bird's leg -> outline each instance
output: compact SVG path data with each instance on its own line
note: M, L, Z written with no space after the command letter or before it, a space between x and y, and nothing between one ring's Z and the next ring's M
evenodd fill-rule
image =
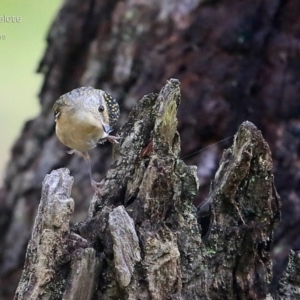
M82 154L86 162L88 167L88 171L90 179L91 185L95 191L97 193L101 196L102 196L102 192L100 187L101 185L101 183L94 180L92 176L92 172L90 160L90 156L89 156L88 152L83 152Z
M101 144L105 142L106 140L113 144L119 144L119 141L117 141L121 139L121 137L114 136L108 135L108 136L99 140L98 143Z

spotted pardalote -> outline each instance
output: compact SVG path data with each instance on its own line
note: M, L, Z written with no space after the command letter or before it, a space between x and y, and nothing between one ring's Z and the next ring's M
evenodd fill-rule
M59 140L72 150L68 153L75 153L83 156L87 163L91 183L94 189L99 193L99 183L93 180L89 155L88 151L94 148L99 144L107 140L112 143L118 143L119 138L111 135L110 134L120 115L119 105L116 100L110 95L104 91L99 89L95 89L91 87L81 87L61 96L54 104L53 108L56 125L56 134Z

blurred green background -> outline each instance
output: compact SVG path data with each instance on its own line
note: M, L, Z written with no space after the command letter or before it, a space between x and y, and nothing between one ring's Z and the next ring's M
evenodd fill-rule
M62 4L62 0L41 1L39 0L0 0L0 16L21 16L23 20L19 23L0 23L0 37L4 35L6 39L0 39L0 139L1 143L0 152L0 187L4 176L5 168L10 155L10 150L13 143L19 135L25 121L36 116L39 110L39 104L37 96L43 81L43 77L35 72L46 47L46 37L53 20Z

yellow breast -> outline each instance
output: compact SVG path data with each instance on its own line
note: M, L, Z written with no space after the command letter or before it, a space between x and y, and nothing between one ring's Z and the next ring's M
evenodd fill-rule
M82 112L69 114L63 111L57 120L56 125L56 133L59 140L68 147L82 152L89 150L97 146L98 141L108 135L103 131L102 123L98 120L96 120L92 114L87 112L81 111Z

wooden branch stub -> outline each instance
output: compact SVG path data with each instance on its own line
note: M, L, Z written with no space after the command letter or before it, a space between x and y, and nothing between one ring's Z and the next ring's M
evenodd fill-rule
M182 269L181 264L185 256L198 256L201 238L194 207L192 202L197 192L198 184L195 166L187 166L179 159L180 147L180 139L177 130L177 110L180 100L180 84L178 80L172 79L167 82L158 95L152 94L143 97L134 108L130 114L128 120L118 133L121 138L120 144L115 150L115 161L103 182L104 190L101 199L93 198L89 212L90 219L76 227L76 231L85 238L89 240L98 240L99 250L105 253L105 266L102 270L105 279L101 284L99 298L107 299L111 295L120 295L127 294L126 299L164 299L170 295L180 295L182 290L182 282L190 280L193 275L194 268L199 268L198 264ZM182 250L183 258L179 257Z
M65 169L61 169L50 172L52 174L46 176L43 184L42 195L37 215L33 229L32 237L28 245L25 265L19 285L14 299L51 299L50 290L55 288L57 293L60 293L62 289L56 273L58 267L70 260L67 246L67 242L69 235L69 225L70 217L74 209L74 202L70 195L73 182L73 178L69 174L69 170ZM51 281L56 277L56 282Z
M271 245L273 240L274 227L278 223L280 215L280 201L274 187L274 179L272 173L272 159L269 147L263 138L260 131L250 122L244 122L240 127L235 137L233 146L225 151L218 170L212 183L210 193L205 206L209 205L211 212L211 223L204 240L208 265L210 273L207 283L210 288L210 296L213 298L220 293L220 286L223 285L223 298L230 299L236 298L245 299L265 299L269 291L269 287L272 277Z

